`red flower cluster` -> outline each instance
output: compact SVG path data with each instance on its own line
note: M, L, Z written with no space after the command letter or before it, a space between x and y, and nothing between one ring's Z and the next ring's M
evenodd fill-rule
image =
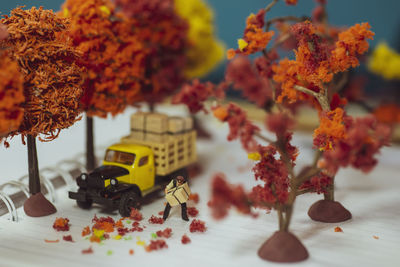
M164 222L163 218L154 216L153 214L150 219L149 217L149 219L148 222L152 224L163 224Z
M140 226L139 222L136 221L132 223L132 228L129 230L132 232L136 232L134 231L138 232L142 232L143 231L143 227L140 227Z
M151 240L149 245L145 247L146 251L149 252L166 248L168 248L168 246L164 239L158 239L156 240Z
M315 192L319 194L322 193L327 193L327 188L333 185L333 181L332 177L322 173L319 173L319 174L313 177L308 181L304 182L299 188L300 190L305 189L312 189L312 192Z
M346 122L346 138L339 140L334 149L324 152L322 161L320 163L320 167L324 168L329 174L333 175L338 171L339 167L344 167L351 166L364 172L370 172L377 162L375 155L379 152L381 147L389 144L391 133L391 129L386 125L378 123L376 119L372 116L368 116L366 117L353 119L349 117Z
M205 83L201 83L198 79L194 79L191 84L188 83L183 85L179 93L175 95L172 101L173 104L185 104L189 109L190 113L196 113L200 111L207 113L207 111L204 106L204 103L209 97L214 96L223 98L226 87L223 83L222 85L217 87L213 84L209 82Z
M140 211L134 208L132 208L131 211L130 216L129 218L136 221L140 221L144 218L143 217Z
M199 212L196 207L188 207L187 210L188 215L192 217L196 217L199 213Z
M232 103L230 103L227 107L223 107L219 106L214 108L214 115L220 120L228 123L230 130L229 134L227 138L229 142L230 141L240 138L243 147L248 151L254 151L258 144L254 137L255 134L261 130L256 126L249 120L248 120L246 112L244 111L238 106Z
M215 219L221 219L225 217L228 213L229 208L232 206L242 213L246 214L250 214L250 208L247 195L245 192L243 187L239 185L237 186L233 186L226 182L224 173L215 174L212 180L212 193L211 199L208 203L208 205L211 209L212 215Z
M184 234L181 239L181 243L183 244L187 244L191 242L190 238L185 234Z
M244 56L239 56L232 60L228 65L226 70L225 79L228 82L233 84L233 88L241 91L244 97L252 102L256 103L259 107L263 107L267 102L272 99L272 89L266 77L259 75L258 70L262 71L266 75L270 75L269 66L269 62L263 57L258 58L257 63L257 69L253 66L249 58Z
M167 238L171 237L172 231L172 229L170 228L165 228L167 229L157 231L156 234L158 237L162 237Z
M191 222L190 227L190 232L205 232L206 230L205 222L200 220L195 219Z
M71 235L65 235L67 236L63 236L63 240L69 242L74 242Z
M266 121L265 121L267 129L272 132L276 134L277 136L281 136L285 135L288 131L293 129L295 122L292 117L291 117L286 113L280 112L278 113L269 113L266 117Z
M269 146L258 146L258 152L262 158L260 160L253 168L254 175L256 180L260 180L264 182L263 186L259 185L254 187L251 193L251 198L254 203L254 206L263 207L263 203L273 204L278 203L282 204L286 203L289 193L289 184L288 171L284 162L280 159L276 159L277 150L271 145Z

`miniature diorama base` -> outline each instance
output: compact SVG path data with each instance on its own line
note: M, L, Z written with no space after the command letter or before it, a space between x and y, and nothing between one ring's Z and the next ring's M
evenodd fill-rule
M340 203L336 201L328 200L319 200L312 205L309 209L308 214L312 220L317 221L328 223L334 223L343 222L348 220L352 218L352 214Z
M30 196L25 202L24 205L24 210L26 215L32 217L41 217L53 214L57 212L56 208L55 207L50 201L45 198L43 194L39 192Z
M309 257L308 251L301 242L296 236L289 232L283 231L277 231L258 249L258 256L265 260L284 263L285 262L297 262L305 260Z

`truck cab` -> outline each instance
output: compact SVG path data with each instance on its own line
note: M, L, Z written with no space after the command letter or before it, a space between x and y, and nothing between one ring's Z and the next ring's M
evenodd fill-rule
M126 144L121 143L110 146L106 151L102 166L117 166L125 169L129 172L124 175L110 179L106 179L104 182L104 187L107 187L111 185L111 180L115 178L117 183L134 184L139 187L140 191L144 191L153 188L155 181L155 176L154 155L151 149L145 146L133 144Z

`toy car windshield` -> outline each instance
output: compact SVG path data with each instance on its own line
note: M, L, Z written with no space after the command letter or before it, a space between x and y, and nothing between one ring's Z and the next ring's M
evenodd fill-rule
M127 165L133 165L136 155L132 153L123 152L119 151L111 150L107 150L106 153L105 158L104 160L108 162L113 162L122 164Z

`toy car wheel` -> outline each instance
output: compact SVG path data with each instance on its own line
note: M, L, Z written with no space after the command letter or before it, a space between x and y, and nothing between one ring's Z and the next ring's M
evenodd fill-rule
M139 209L140 207L139 196L136 192L132 191L131 191L124 193L121 198L119 208L119 212L122 217L129 217L131 212L131 208Z
M88 209L92 206L93 202L92 200L87 200L87 199L84 201L78 200L76 201L78 206L83 209ZM83 193L86 191L82 189L80 189L79 188L78 193Z

